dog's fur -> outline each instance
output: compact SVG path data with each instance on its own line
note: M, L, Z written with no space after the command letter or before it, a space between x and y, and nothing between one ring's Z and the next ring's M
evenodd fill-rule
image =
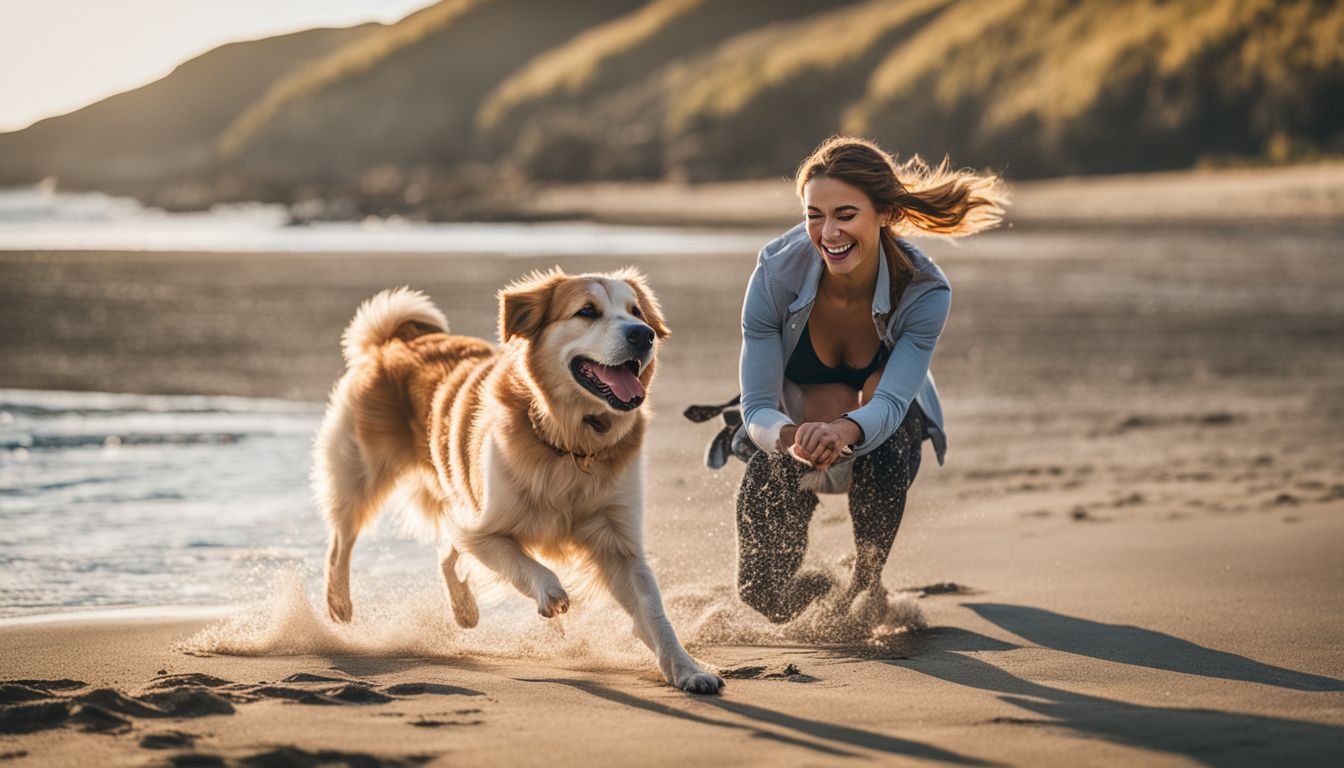
M724 681L702 670L683 649L666 617L657 583L645 559L642 538L642 469L639 457L646 421L642 395L654 376L657 342L669 334L657 302L641 274L631 268L614 273L569 276L558 270L530 274L500 291L500 347L475 338L449 335L444 317L422 293L403 288L383 292L362 304L342 339L348 369L332 393L315 448L314 493L331 530L326 589L329 614L337 621L350 621L349 566L355 539L397 485L411 483L416 505L448 533L440 563L456 621L466 628L477 624L478 609L468 578L458 574L457 562L461 555L473 557L533 600L540 615L549 618L569 610L569 596L552 571L537 560L578 559L633 617L635 634L651 648L668 683L695 693L717 693Z

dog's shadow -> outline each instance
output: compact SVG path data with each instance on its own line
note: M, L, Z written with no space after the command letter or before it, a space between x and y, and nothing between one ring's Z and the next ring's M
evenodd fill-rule
M985 766L994 764L916 741L889 736L871 731L800 717L758 706L719 697L696 697L688 700L692 705L715 708L753 722L741 722L682 709L657 701L641 698L588 680L568 678L521 678L519 681L563 685L613 703L705 726L741 731L751 736L805 749L818 754L836 757L862 757L851 748L857 747L889 754L962 765ZM755 723L769 724L781 730L762 727Z

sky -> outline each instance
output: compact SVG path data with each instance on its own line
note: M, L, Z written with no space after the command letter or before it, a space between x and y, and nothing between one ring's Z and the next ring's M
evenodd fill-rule
M40 119L69 112L113 94L151 82L169 73L177 64L224 43L259 38L316 27L345 27L369 21L393 22L434 0L0 0L0 132L18 130Z

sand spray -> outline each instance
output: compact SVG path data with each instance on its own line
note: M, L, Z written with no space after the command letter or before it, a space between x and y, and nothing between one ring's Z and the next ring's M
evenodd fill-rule
M256 656L321 655L548 660L597 666L653 665L652 655L631 633L631 619L604 591L586 584L579 574L558 570L562 583L572 587L570 613L549 621L537 615L534 603L510 588L474 574L481 614L479 626L463 630L454 623L444 588L436 577L356 586L354 619L348 624L335 623L326 616L321 574L300 563L277 564L261 597L242 604L229 617L176 644L180 653ZM740 601L730 585L664 584L665 606L679 636L691 651L715 645L818 645L880 647L883 641L926 624L915 594L889 594L879 586L843 607L838 592L822 597L791 622L775 625ZM828 569L838 585L846 582L848 571L840 563Z

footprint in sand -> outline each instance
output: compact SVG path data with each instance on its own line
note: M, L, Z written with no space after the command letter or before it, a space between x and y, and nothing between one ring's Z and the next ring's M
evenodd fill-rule
M816 682L818 678L805 674L793 663L788 663L781 671L770 672L766 666L745 666L721 670L719 674L726 679L762 679L785 680L790 682L805 683Z
M64 692L77 690L87 687L83 682L68 680L16 680L0 683L5 693L3 704L0 708L0 733L28 733L71 725L86 731L113 732L128 730L132 723L126 718L191 718L219 714L233 714L234 708L228 701L202 688L192 686L155 691L136 698L110 688L103 688L67 696Z
M130 731L137 719L183 719L235 714L235 705L266 699L282 699L310 705L368 705L389 703L400 697L429 695L448 696L483 696L481 692L457 686L426 682L398 683L381 690L364 681L302 673L291 675L278 684L243 684L200 673L168 674L165 670L149 682L140 695L133 696L111 688L88 690L85 682L70 679L0 681L0 734L23 734L70 726L87 732L120 733ZM171 732L143 736L142 747L158 749L191 747L191 735ZM209 756L197 756L208 762Z
M197 736L187 733L178 731L170 731L166 732L146 734L139 743L140 748L157 750L180 749L193 747Z
M425 764L434 759L434 755L416 755L401 757L392 757L328 750L311 752L292 746L285 746L239 758L236 763L247 766L274 766L286 768L315 768L334 765L355 766L367 766L381 768L411 768ZM187 768L225 766L229 764L223 758L213 755L196 753L173 756L170 760L171 764L180 768Z

